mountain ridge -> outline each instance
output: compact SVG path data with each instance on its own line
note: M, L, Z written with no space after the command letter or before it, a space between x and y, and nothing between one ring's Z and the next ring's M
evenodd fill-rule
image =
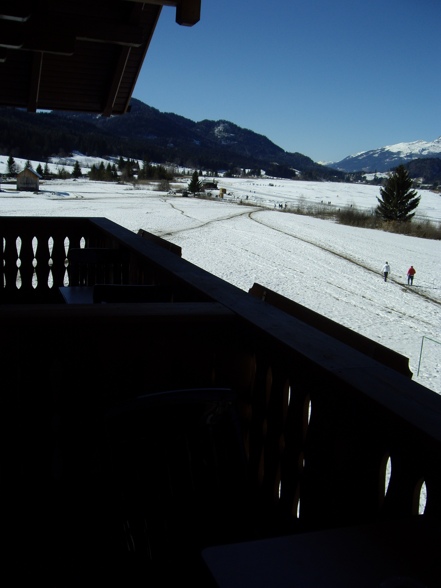
M403 142L357 153L349 156L338 162L327 163L328 167L348 173L359 172L371 173L380 172L387 172L401 164L405 165L416 160L441 158L441 137L429 142L421 140L409 142Z
M76 150L87 155L113 155L123 153L125 157L212 171L227 171L235 169L263 170L269 175L280 177L335 181L343 181L345 174L317 163L303 154L286 152L264 136L225 120L196 122L172 113L164 113L133 98L130 111L123 116L103 117L93 114L56 111L41 113L29 113L16 109L0 108L0 150L17 157L33 159L50 157L60 153L68 153Z
M94 114L57 111L30 113L22 109L0 107L0 151L14 157L44 161L55 156L63 156L76 150L90 156L113 157L122 153L124 157L162 164L168 164L216 173L223 172L241 173L245 169L264 172L270 176L308 180L338 181L363 181L363 174L389 171L400 164L406 164L413 178L423 178L424 182L440 183L441 137L433 142L417 141L392 145L351 155L336 163L318 163L298 152L289 153L264 136L223 119L215 121L205 119L198 122L173 113L164 113L132 97L130 112L122 116L105 117Z

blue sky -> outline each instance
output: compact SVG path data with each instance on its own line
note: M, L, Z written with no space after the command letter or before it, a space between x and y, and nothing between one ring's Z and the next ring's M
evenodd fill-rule
M420 140L431 141L441 136L441 0L202 0L201 19L194 27L181 27L175 23L175 8L164 7L137 83L133 96L163 112L171 112L193 120L226 120L265 136L288 152L299 152L317 161L338 161L349 155L392 144Z

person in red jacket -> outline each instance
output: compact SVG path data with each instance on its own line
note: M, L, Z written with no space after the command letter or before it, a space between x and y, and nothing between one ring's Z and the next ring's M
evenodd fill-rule
M410 266L407 273L408 285L413 285L413 281L416 271L413 266Z

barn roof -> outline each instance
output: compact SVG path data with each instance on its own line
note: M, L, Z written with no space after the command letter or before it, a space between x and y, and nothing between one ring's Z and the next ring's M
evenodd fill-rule
M163 6L176 6L176 23L190 27L199 21L201 0L65 0L2 0L0 7L0 105L24 108L32 112L40 109L74 111L97 113L107 116L126 113L132 94Z
M18 177L22 175L32 174L33 175L37 178L41 179L42 176L35 170L31 167L26 167L17 174Z

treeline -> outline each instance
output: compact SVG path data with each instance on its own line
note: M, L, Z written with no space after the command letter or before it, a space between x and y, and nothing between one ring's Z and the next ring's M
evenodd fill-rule
M56 173L50 170L48 161L43 166L40 162L34 170L43 178L48 179L54 178L65 179L72 177L77 178L83 176L82 171L78 161L76 161L74 166L72 172L67 171L64 167L58 167ZM15 178L18 173L22 171L21 167L16 162L13 156L9 155L7 162L7 168L6 177ZM29 158L24 165L24 169L29 168L33 168Z
M419 158L421 159L414 160L406 164L405 166L412 178L423 178L425 183L432 184L435 189L441 185L441 158Z
M103 161L98 165L92 165L90 172L87 175L91 181L107 181L111 182L120 181L146 180L159 181L165 180L168 181L173 179L173 173L163 165L153 165L149 162L143 161L140 165L138 161L130 159L125 159L121 156L117 164L108 162L106 166ZM79 178L83 176L82 170L78 161L75 161L72 171L66 170L64 166L58 167L56 172L51 171L47 161L43 166L40 162L35 170L43 179L60 178L58 179ZM13 156L9 155L7 163L7 176L14 177L22 170L17 165ZM27 160L24 168L31 168L31 162Z
M80 115L76 118L61 117L54 113L31 113L18 109L2 107L0 111L0 153L7 153L16 158L45 161L54 156L59 157L64 157L76 151L92 157L103 157L107 154L124 154L126 158L144 159L161 163L167 161L164 149L151 147L142 141L125 137L119 137L99 129L89 122L82 120Z
M226 170L236 167L249 168L261 166L256 159L250 156L241 157L224 149L214 147L209 150L202 150L189 143L173 145L173 139L167 141L156 139L154 144L147 139L142 141L133 137L116 136L112 133L106 133L88 122L82 121L80 115L74 119L60 116L56 113L44 113L32 114L16 109L0 108L0 153L7 153L16 158L45 161L53 157L65 157L76 151L92 157L104 157L108 154L122 154L129 159L154 162L162 165L168 163L178 167L186 167L194 169ZM109 170L94 170L97 175L109 176ZM157 171L151 170L146 174L154 180Z
M126 158L154 162L158 164L221 172L233 169L264 169L279 177L297 177L305 172L307 179L327 179L331 181L342 181L343 173L319 165L301 154L289 154L271 143L267 138L234 126L237 138L226 144L214 134L215 122L195 123L177 116L165 115L134 100L132 111L123 117L99 117L85 113L29 113L20 109L0 107L0 152L10 154L18 159L45 160L51 157L64 157L76 151L91 157L104 157L123 154Z
M159 181L164 180L173 180L173 174L161 165L153 165L149 162L145 161L140 165L138 161L131 159L126 160L120 156L118 165L109 163L106 166L103 161L97 166L93 165L89 174L90 180L97 181L108 181L112 182L120 180L123 181L132 181L136 178L138 181L147 180Z

